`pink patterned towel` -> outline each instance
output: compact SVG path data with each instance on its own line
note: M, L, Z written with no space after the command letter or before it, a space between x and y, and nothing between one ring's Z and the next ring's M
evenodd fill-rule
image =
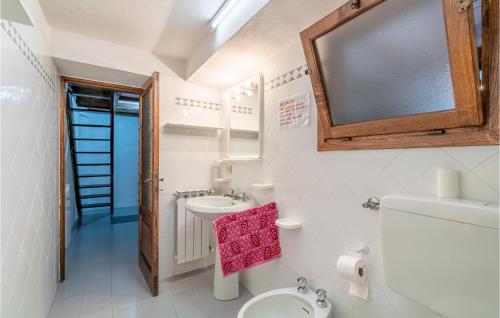
M214 228L220 255L221 266L224 277L250 268L264 263L277 258L281 257L281 251L278 234L278 229L275 224L277 217L276 203L272 202L264 206L224 215L213 221Z

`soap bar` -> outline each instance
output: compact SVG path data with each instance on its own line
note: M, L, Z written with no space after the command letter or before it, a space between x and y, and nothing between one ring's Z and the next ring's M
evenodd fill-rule
M280 227L279 228L291 230L292 229L300 229L301 227L301 223L298 222L287 218L280 218L275 221L276 226Z

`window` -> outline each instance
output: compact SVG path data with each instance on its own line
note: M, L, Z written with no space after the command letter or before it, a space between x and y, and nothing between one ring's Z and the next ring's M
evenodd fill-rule
M302 40L318 109L318 148L322 150L442 146L498 143L498 132L491 127L484 116L483 103L489 99L485 92L481 92L480 65L498 68L497 62L491 65L483 60L479 63L479 51L483 58L489 58L484 42L480 51L476 46L476 33L484 38L485 26L481 33L474 30L474 7L466 0L351 0L301 33ZM479 6L479 14L496 21L496 14L486 14L489 10L488 1L482 1L487 5ZM483 80L487 79L489 71L483 69L481 73ZM479 129L485 133L478 134Z

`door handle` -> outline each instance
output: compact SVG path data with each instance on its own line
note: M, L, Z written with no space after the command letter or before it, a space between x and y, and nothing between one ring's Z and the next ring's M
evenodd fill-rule
M152 178L148 178L144 180L143 179L143 183L151 182L152 180ZM162 181L165 179L161 178L159 180L160 182L164 182Z

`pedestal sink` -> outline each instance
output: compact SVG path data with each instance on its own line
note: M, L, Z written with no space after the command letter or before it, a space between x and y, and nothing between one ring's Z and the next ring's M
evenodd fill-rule
M223 215L228 213L241 211L253 207L252 203L248 201L243 201L235 200L230 197L218 196L205 196L201 197L189 198L186 203L187 210L199 217L210 222ZM222 272L218 247L216 245L215 249L216 253L215 258L214 281L214 287L213 294L216 299L221 300L231 300L239 297L238 274L233 274L225 278L223 276ZM209 227L213 230L213 227Z

